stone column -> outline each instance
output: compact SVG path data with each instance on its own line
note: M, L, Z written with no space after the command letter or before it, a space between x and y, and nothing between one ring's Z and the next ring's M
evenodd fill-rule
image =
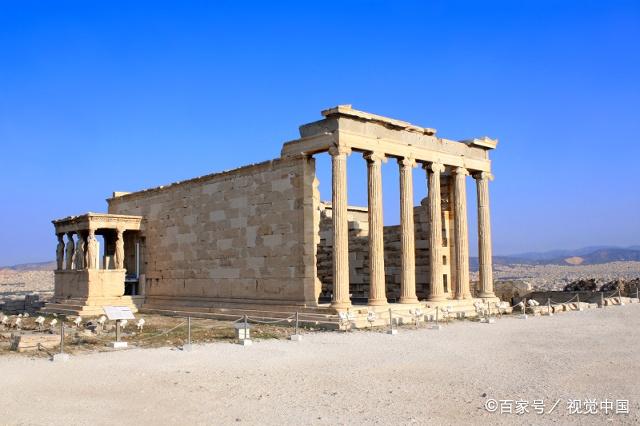
M74 269L75 263L75 246L73 238L73 233L68 231L67 236L67 241L65 249L65 258L66 256L65 269L70 270Z
M430 291L428 300L435 302L445 300L442 269L441 267L442 263L442 232L440 180L440 175L444 170L444 166L439 163L430 163L426 167L428 178L428 195L429 217L429 241L430 245L429 249L430 265Z
M95 235L95 229L89 229L86 248L86 269L97 269L97 264L96 259L98 255L98 244Z
M479 297L486 298L495 296L493 289L492 260L491 226L490 221L489 198L489 193L488 182L494 178L490 173L485 172L481 172L472 176L476 179L477 193L478 225L479 268Z
M333 296L332 307L340 309L344 309L351 306L349 291L348 239L347 194L347 156L351 153L351 149L347 147L340 146L333 147L328 151L332 158L332 209L333 231Z
M75 249L75 270L81 270L85 269L85 243L83 235L79 231L77 234L77 241Z
M124 246L123 233L123 229L117 228L117 234L115 244L115 254L114 259L115 265L115 269L124 269Z
M400 218L401 240L401 288L400 303L419 303L416 294L416 285L415 280L416 276L415 265L415 236L413 198L413 186L412 171L416 164L415 160L410 158L398 159L400 182Z
M466 178L469 174L465 168L461 167L456 167L454 171L454 244L456 260L456 292L455 297L459 300L472 298L470 291L469 278L469 251L466 190Z
M364 157L367 161L368 177L368 210L369 232L368 244L369 246L369 262L370 284L368 304L374 306L387 305L385 283L384 256L384 241L383 237L384 233L382 195L382 187L381 164L383 160L386 160L383 154L374 152L365 154Z
M62 270L64 265L64 258L65 244L63 239L64 235L64 233L59 233L57 235L56 258L56 269L58 270Z

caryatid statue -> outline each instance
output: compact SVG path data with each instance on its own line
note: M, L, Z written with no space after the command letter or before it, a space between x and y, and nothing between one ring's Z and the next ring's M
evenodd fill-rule
M63 239L64 235L63 233L58 233L57 236L58 241L56 249L56 258L57 270L62 270L63 268L64 262L64 258L65 244Z
M115 269L124 269L124 248L123 229L117 228L117 235L115 245Z
M88 234L87 245L87 255L86 261L88 269L96 269L97 265L96 264L98 245L95 235L95 230L90 229Z
M79 232L76 237L78 237L76 245L75 256L75 266L76 270L81 270L85 269L85 243L84 238Z
M66 257L66 261L65 270L72 270L75 264L75 246L73 238L73 232L69 232L67 235L67 240L65 252Z

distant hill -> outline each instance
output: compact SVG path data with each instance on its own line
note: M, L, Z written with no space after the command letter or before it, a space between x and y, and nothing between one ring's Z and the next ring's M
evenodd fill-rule
M0 267L0 272L9 272L32 271L52 271L56 269L56 261L48 261L50 262L45 262L29 263L7 266Z
M594 246L571 250L557 250L546 252L534 252L517 254L509 256L493 256L493 263L497 265L579 265L600 264L618 261L640 261L640 246L633 246L625 248L606 246ZM470 260L471 269L478 270L478 258L473 256Z

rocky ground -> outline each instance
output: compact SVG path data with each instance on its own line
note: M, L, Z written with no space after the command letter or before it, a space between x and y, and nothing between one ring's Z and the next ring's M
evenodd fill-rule
M61 364L18 355L0 356L3 390L0 394L0 422L4 424L239 424L601 424L605 422L628 424L640 422L640 370L637 366L640 349L640 303L522 320L507 316L492 324L455 322L439 330L403 328L396 337L374 331L318 333L305 334L304 341L262 340L247 348L231 343L200 345L192 353L166 348L74 355L69 362ZM605 413L606 401L629 401L629 414ZM493 401L515 411L516 401L529 412L521 415L489 412ZM580 400L579 414L570 413L570 400ZM535 400L541 400L544 414L535 413ZM587 406L595 408L595 414L586 414Z
M632 261L625 261L621 262L612 262L603 264L581 265L498 265L494 265L494 280L522 280L531 284L533 288L544 290L562 290L566 284L579 279L587 279L594 278L602 283L618 279L628 279L640 278L640 262ZM478 272L473 272L471 280L478 280Z

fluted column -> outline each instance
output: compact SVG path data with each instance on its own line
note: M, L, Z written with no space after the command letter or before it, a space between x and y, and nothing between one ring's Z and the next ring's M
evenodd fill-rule
M468 299L472 298L470 291L469 280L469 251L468 230L467 213L466 178L469 174L465 168L457 167L454 171L454 244L456 260L455 264L456 266L456 299Z
M478 225L479 268L479 297L495 297L493 289L492 260L492 253L491 230L489 202L489 193L488 182L494 177L489 173L483 171L472 176L476 179L477 193Z
M385 285L384 254L384 243L383 239L384 227L383 222L382 189L381 162L385 159L384 154L376 153L368 153L363 156L367 160L368 178L368 206L369 236L368 240L369 248L369 270L370 274L369 305L383 305L387 304Z
M415 160L410 158L398 159L400 182L400 218L401 240L401 280L400 303L417 303L415 277L416 279L415 262L415 235L413 205L413 186L412 171L416 164Z
M429 249L430 259L430 291L428 301L440 301L445 300L442 269L442 258L441 254L442 250L442 232L440 180L440 173L444 171L444 166L439 163L431 163L425 167L427 171L428 179L428 195L429 217L429 241L430 245Z
M332 158L332 209L333 231L333 297L332 306L335 308L347 308L351 306L349 294L348 237L347 196L347 157L351 152L350 148L340 146L329 149L329 153Z

